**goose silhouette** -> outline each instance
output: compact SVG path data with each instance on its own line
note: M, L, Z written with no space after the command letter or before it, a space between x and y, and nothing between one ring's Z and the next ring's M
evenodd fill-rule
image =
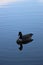
M22 32L19 32L18 37L19 35L19 37L16 41L18 45L20 45L19 49L22 50L23 48L23 44L25 44L29 43L33 41L32 36L34 35L32 33L24 35L23 36Z

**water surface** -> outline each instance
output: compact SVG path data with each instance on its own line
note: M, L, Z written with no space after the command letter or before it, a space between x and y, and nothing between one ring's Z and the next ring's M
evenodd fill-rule
M0 7L0 65L43 65L43 3L40 3L35 1L31 2L27 1L28 2L24 2L12 3L7 5L3 7ZM16 41L18 37L18 32L21 31L22 31L23 34L33 33L34 34L33 37L34 41L28 44L24 45L22 46L24 46L22 51L21 51L18 49L19 47L16 42Z

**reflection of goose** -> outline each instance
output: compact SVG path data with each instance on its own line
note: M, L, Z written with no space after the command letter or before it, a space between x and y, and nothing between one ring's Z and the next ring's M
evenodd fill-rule
M23 48L23 44L25 44L29 43L33 41L33 39L31 38L33 34L32 33L24 35L23 36L21 32L19 32L19 37L16 42L17 42L18 45L20 45L19 49L22 50Z

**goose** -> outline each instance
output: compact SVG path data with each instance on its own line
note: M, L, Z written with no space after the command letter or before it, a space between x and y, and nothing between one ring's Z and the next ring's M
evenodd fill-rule
M18 36L20 37L16 40L16 41L19 46L20 44L19 50L21 51L23 48L23 44L25 44L29 43L33 41L32 36L34 35L32 33L24 35L23 36L22 32L19 32Z
M22 32L19 32L18 37L19 35L19 37L16 42L19 44L25 44L27 42L31 41L33 39L31 39L33 35L32 33L24 35L23 36Z

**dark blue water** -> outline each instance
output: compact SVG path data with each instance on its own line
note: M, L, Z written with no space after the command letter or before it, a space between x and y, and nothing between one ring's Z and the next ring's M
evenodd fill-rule
M42 4L37 2L20 2L22 3L18 2L20 3L12 3L3 7L0 8L0 65L43 65L43 2ZM18 37L18 32L21 31L22 31L23 34L33 33L34 34L33 37L34 41L28 44L24 45L23 46L23 50L21 51L18 49L19 47L16 42L16 41Z

